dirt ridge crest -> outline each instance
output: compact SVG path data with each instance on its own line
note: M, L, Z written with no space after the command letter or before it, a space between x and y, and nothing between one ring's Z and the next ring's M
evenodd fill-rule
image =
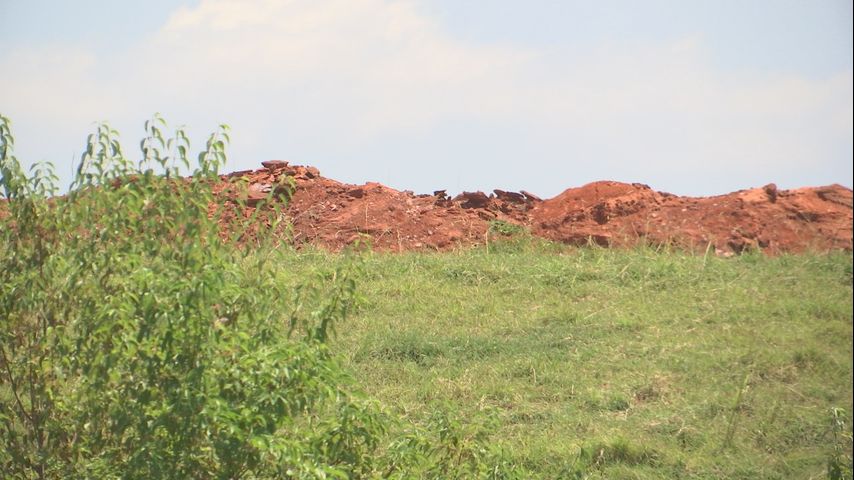
M231 190L226 185L238 178L248 183L247 209L251 209L275 187L292 180L295 190L285 212L292 224L294 241L338 250L359 240L369 239L374 248L385 251L446 250L485 243L494 220L526 227L534 235L563 243L582 244L592 241L603 246L626 247L642 242L674 245L696 251L710 248L719 255L730 255L754 248L773 254L811 250L852 250L852 190L838 184L782 190L772 184L710 197L687 197L657 191L644 184L601 181L567 189L553 198L543 199L527 191L515 192L497 189L490 192L463 192L451 198L444 189L425 194L397 190L375 182L358 185L342 183L322 176L316 167L289 164L281 159L263 162L263 168L223 174L218 191L227 196Z

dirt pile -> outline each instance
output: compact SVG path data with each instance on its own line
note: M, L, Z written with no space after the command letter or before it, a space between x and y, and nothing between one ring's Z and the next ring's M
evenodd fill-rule
M531 212L532 230L535 234L554 240L573 243L583 242L590 238L602 245L630 245L643 238L653 243L673 243L689 249L705 249L710 243L719 254L736 253L755 247L773 253L810 249L852 249L852 191L839 185L791 190L778 190L774 184L719 196L699 198L683 197L654 191L645 185L610 182L597 182L580 188L570 189L555 198L545 201Z
M218 190L226 196L235 190L227 185L238 180L249 184L244 194L249 211L272 191L284 191L290 181L296 187L285 211L293 227L294 242L318 245L336 250L360 240L369 240L375 249L398 251L425 249L443 250L485 243L491 222L498 220L526 227L535 235L564 243L583 244L591 241L604 246L628 246L644 241L656 244L669 243L693 250L704 250L710 246L719 254L726 255L757 247L769 253L794 252L806 250L852 249L852 191L839 185L779 191L774 184L714 197L692 198L658 192L645 185L603 181L569 189L554 198L543 200L528 192L512 192L496 189L491 193L465 192L451 198L444 190L418 195L410 191L400 191L372 182L361 185L346 184L321 176L317 168L291 165L283 161L269 161L259 170L237 172L223 176Z

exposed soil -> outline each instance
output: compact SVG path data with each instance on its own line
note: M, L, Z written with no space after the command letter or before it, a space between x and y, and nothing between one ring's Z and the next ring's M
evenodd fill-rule
M603 181L569 189L554 198L544 200L528 192L465 192L451 198L443 191L419 195L409 191L400 191L372 182L362 185L346 184L321 176L317 168L291 165L283 161L269 161L259 170L237 172L223 176L218 191L227 196L236 190L228 185L237 180L248 183L244 215L248 215L271 190L285 192L283 185L293 181L295 189L285 212L293 227L293 241L298 244L311 244L338 250L359 240L369 240L375 249L396 251L415 250L445 250L486 243L491 222L498 220L526 227L534 235L569 244L595 243L605 246L630 246L637 243L672 244L695 251L710 249L722 256L757 248L771 254L808 250L852 249L852 190L839 185L779 191L774 184L712 197L682 197L655 191L645 185Z

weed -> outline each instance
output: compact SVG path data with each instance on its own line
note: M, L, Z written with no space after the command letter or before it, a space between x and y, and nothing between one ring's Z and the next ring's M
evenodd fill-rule
M501 220L493 220L489 222L489 231L494 234L506 236L510 237L524 234L528 232L525 227L520 225Z
M750 378L750 372L744 376L741 386L738 390L730 412L728 425L723 443L723 448L729 448L733 446L733 441L738 422L740 410L742 406L743 397L749 386Z
M660 462L660 455L652 449L640 446L621 437L619 437L611 441L595 444L581 450L580 457L588 463L596 467L601 467L609 464L620 463L628 465L639 465L644 464L655 465Z
M832 480L850 480L852 477L852 435L851 422L845 410L840 408L832 408L830 411L831 422L832 450L828 458L828 467L827 465L828 477Z

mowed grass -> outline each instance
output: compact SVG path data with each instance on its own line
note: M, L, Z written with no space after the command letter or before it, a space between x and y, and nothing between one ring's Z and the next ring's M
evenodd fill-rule
M507 449L514 460L540 478L820 478L827 476L828 460L841 452L850 459L851 443L834 434L831 409L838 406L849 412L852 404L852 257L850 253L793 255L774 258L752 253L727 259L643 248L633 250L573 249L538 243L510 242L456 253L361 254L358 288L363 298L355 315L339 327L334 344L359 385L389 408L414 419L425 418L437 404L455 411L463 421L490 416L496 421L491 440ZM283 278L295 280L343 261L341 256L316 251L284 257ZM850 416L844 426L850 436Z

